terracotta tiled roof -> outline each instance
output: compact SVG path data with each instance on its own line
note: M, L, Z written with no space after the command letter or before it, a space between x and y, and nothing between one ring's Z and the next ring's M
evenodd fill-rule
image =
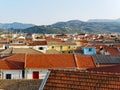
M33 41L28 45L32 46L41 45L47 45L47 42L45 41Z
M0 43L5 43L9 42L9 39L7 38L6 39L2 39L1 38Z
M9 44L9 46L27 46L24 44Z
M76 50L71 50L76 54L82 54L82 50L78 49L74 49Z
M86 68L95 67L95 64L93 59L92 56L84 55L76 55L76 61L79 68Z
M120 63L119 65L110 66L104 67L100 67L92 68L86 69L89 71L94 71L103 72L107 72L120 73Z
M119 48L120 48L120 44L114 44L114 47Z
M0 69L23 69L24 67L25 58L25 54L16 54L6 57L2 58L0 61Z
M120 55L120 52L116 49L118 48L108 48L106 49L110 54L111 55Z
M25 38L26 41L32 41L32 38Z
M13 54L13 55L3 58L5 60L14 61L21 62L25 62L25 54Z
M54 37L67 37L67 35L65 34L59 34Z
M62 42L62 40L61 39L51 38L46 38L47 41L51 41Z
M110 45L100 44L96 44L92 45L87 45L87 47L90 46L92 46L96 48L96 49L100 49L101 46L103 49L103 50L108 51L110 55L120 55L120 53L117 49L117 45L116 47L113 43L113 47L108 46Z
M52 70L48 78L43 90L120 90L120 73L118 74L110 73L106 73L100 72L102 73L98 72L100 73L96 72L92 72L76 71L62 71Z
M108 47L107 45L103 44L94 44L92 45L87 45L90 47L91 46L97 48L95 49L100 49L100 47L104 48L104 49Z
M84 39L83 40L79 40L76 42L80 42L87 43L90 41Z
M6 60L0 60L0 69L8 70L15 69L13 70L22 69L25 67L23 67L23 63L21 62L12 61Z
M71 54L27 54L27 56L25 64L25 68L76 68L75 61L74 60L74 56Z

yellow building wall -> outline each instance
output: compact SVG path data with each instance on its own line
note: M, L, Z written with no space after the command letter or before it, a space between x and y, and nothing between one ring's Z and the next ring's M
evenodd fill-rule
M77 48L76 45L70 45L70 49L68 45L62 45L62 49L60 49L61 45L54 45L54 49L58 51L62 51L61 50L63 51L74 50ZM49 45L47 49L49 50L52 50L53 49L51 44L50 47Z
M82 42L76 42L76 45L79 46L83 46L85 44Z

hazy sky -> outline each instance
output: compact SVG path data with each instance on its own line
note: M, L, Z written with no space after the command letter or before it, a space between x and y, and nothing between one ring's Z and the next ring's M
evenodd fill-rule
M115 19L120 18L120 0L0 0L0 22L3 23L14 22L31 23L39 25L43 25L52 24L59 21L65 21L77 19L85 21L89 19Z

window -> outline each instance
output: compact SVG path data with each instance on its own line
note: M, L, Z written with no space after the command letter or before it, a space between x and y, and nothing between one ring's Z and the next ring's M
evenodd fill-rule
M7 49L7 46L5 46L5 49Z
M52 49L54 49L54 46L52 46Z
M11 74L6 74L6 79L11 79Z
M62 45L60 45L60 49L62 50Z
M1 72L0 74L0 80L2 77Z
M44 48L43 47L39 47L39 50L44 50Z
M23 43L23 41L19 41L19 43Z
M70 51L67 52L70 53Z
M70 49L70 46L68 46L68 49Z
M25 71L23 69L22 72L22 78L24 78Z
M92 48L89 48L89 52L93 51L92 50Z

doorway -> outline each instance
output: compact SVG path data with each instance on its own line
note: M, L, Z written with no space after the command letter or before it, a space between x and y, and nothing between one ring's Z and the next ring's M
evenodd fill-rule
M39 79L39 72L37 71L33 71L33 79Z
M11 76L13 75L9 74L6 74L6 79L11 79Z

